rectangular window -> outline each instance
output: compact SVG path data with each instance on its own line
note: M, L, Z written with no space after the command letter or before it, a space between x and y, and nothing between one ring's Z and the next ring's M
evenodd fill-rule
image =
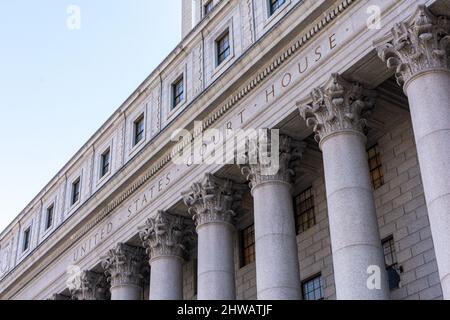
M400 274L398 273L402 270L398 268L397 264L397 260L395 248L395 244L393 235L382 240L382 244L388 278L389 286L390 290L394 289L399 288L400 282Z
M228 30L216 41L217 51L217 65L219 65L229 57L231 52L230 41L229 32Z
M323 293L321 276L320 274L318 275L313 277L307 280L302 283L302 287L303 299L306 300L323 300Z
M371 179L373 186L374 190L380 187L384 184L384 174L382 166L380 153L379 150L378 145L376 145L368 149L369 166Z
M47 230L52 227L53 223L54 213L54 206L53 204L47 208L46 215L46 229L44 230Z
M133 140L134 145L137 145L144 137L144 115L139 116L134 122L134 142Z
M242 230L241 235L242 257L242 264L241 262L242 267L243 267L251 263L255 262L255 242L254 225L252 225Z
M78 178L74 183L73 181L72 188L72 193L71 204L73 205L79 201L80 195L80 178Z
M182 76L181 78L180 78L172 84L172 93L173 97L172 106L174 108L180 104L184 99L184 80Z
M204 14L205 16L209 14L213 9L214 5L213 7L213 0L211 0L207 2L204 6Z
M301 233L307 230L315 225L316 221L314 209L314 196L311 187L306 190L294 198L294 206L296 217L295 222L296 220L296 227L297 233Z
M101 156L101 177L105 176L109 171L110 169L110 149L108 148Z
M23 242L23 250L21 251L25 252L29 247L30 243L31 227L29 227L24 231Z
M269 2L269 9L270 15L272 15L287 1L285 0L268 0Z

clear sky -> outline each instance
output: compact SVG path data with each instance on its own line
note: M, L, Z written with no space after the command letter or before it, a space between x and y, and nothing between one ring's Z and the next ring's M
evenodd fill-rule
M0 112L0 232L11 222L77 151L151 72L175 47L181 39L181 0L175 0L56 0L1 0L0 5Z

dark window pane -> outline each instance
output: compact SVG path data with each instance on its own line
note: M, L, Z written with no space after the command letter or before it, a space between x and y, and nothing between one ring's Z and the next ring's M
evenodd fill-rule
M144 136L144 117L142 114L134 123L134 145L138 144L143 138Z
M271 15L285 3L285 0L269 0L269 7L270 15Z
M254 225L252 225L242 230L241 236L242 238L242 266L245 266L255 261L255 244Z
M400 276L397 264L398 264L396 255L394 238L392 236L383 240L382 243L387 273L388 275L389 286L391 290L399 287L400 280Z
M175 82L172 86L173 94L173 108L175 107L179 104L184 100L184 83L183 78L181 78Z
M323 298L323 293L322 286L321 275L319 275L309 280L303 282L302 285L303 299L306 300L322 300Z
M110 165L110 150L108 149L101 157L101 177L105 176L109 171Z
M80 179L77 179L72 185L72 205L78 202L80 194Z
M375 145L368 150L369 165L370 175L372 183L374 189L376 189L380 187L384 184L384 174L381 161L381 157L379 151L378 145Z
M51 227L53 223L54 209L54 205L51 205L47 210L46 228L46 230L50 228Z
M227 31L221 38L217 40L217 44L218 64L219 65L229 56L231 51L229 37L229 32Z
M297 196L296 196L294 200L296 219L295 218L296 224L296 229L298 233L304 232L315 225L316 223L314 207L314 197L312 192L312 188L309 188Z
M30 227L28 228L24 231L23 249L23 251L26 251L29 247L30 241L30 237L31 231Z

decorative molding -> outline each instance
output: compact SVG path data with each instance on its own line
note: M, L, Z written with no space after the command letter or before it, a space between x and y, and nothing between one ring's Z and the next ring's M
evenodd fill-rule
M107 300L107 295L109 291L106 284L106 279L104 275L100 274L90 271L83 271L75 278L72 289L70 287L70 292L73 299L78 300Z
M186 258L189 245L193 242L194 233L193 230L192 222L181 216L172 214L161 210L157 212L156 216L149 218L144 226L140 228L140 238L150 257L150 261L162 256L177 256L181 258Z
M440 69L450 70L450 19L444 16L436 17L427 9L425 5L419 5L415 14L407 21L396 24L389 35L390 41L377 47L377 50L380 58L387 63L388 68L394 69L398 84L402 86L406 84L412 77L424 71ZM383 38L379 42L387 40Z
M192 185L190 189L182 194L184 202L188 207L188 211L194 220L197 227L212 222L222 222L234 224L234 219L236 215L235 209L242 198L242 192L246 189L244 185L234 184L231 180L221 179L216 177L212 174L208 173L201 182L197 182Z
M279 168L277 173L268 175L264 169L274 164L273 163L263 164L259 163L255 164L246 164L241 166L241 171L251 183L249 185L252 190L259 185L268 182L280 181L286 183L291 183L291 179L295 174L294 168L298 160L301 160L302 154L306 147L306 143L293 140L292 138L286 135L279 135ZM264 147L268 147L268 150L272 150L271 139L268 139L268 143ZM257 146L259 152L260 147L259 142ZM269 157L274 155L268 154Z
M301 116L305 119L308 126L314 129L316 141L322 143L325 138L336 132L342 132L355 131L364 134L364 129L367 122L365 118L372 110L375 104L376 92L363 88L361 84L355 82L351 83L344 80L339 74L334 73L324 87L312 89L311 97L297 103Z
M138 247L134 247L123 243L118 243L116 247L108 251L107 255L101 258L102 262L102 266L105 270L105 275L107 276L107 280L111 282L112 287L127 285L141 286L143 277L142 275L143 263L142 263L145 259L144 249Z

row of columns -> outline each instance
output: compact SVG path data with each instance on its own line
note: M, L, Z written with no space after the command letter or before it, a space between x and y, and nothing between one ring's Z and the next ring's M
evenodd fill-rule
M314 89L308 97L297 104L301 115L316 134L323 156L331 241L337 299L389 299L389 291L377 221L367 159L365 130L366 118L375 105L376 92L363 88L360 84L349 82L335 73L323 87ZM408 97L429 214L438 267L445 299L450 299L450 251L446 248L450 239L450 23L444 18L437 18L421 5L409 22L396 25L386 43L378 47L379 54L389 67L395 69L397 78ZM277 174L265 175L262 164L243 165L242 171L250 182L254 203L257 291L258 299L301 299L300 272L291 191L292 162L301 155L305 145L285 136L280 136L280 167ZM182 195L194 222L198 240L198 300L211 299L228 300L235 299L235 271L233 238L237 205L244 189L242 185L207 174L203 180L194 184ZM150 299L182 299L182 264L194 235L192 221L160 210L154 217L149 218L139 234L150 257L151 272L150 287ZM140 279L138 267L144 253L138 249L119 244L102 263L111 278L111 299L132 299L137 297ZM373 287L367 282L372 272L379 278ZM82 290L77 293L83 298L93 297L93 292Z

